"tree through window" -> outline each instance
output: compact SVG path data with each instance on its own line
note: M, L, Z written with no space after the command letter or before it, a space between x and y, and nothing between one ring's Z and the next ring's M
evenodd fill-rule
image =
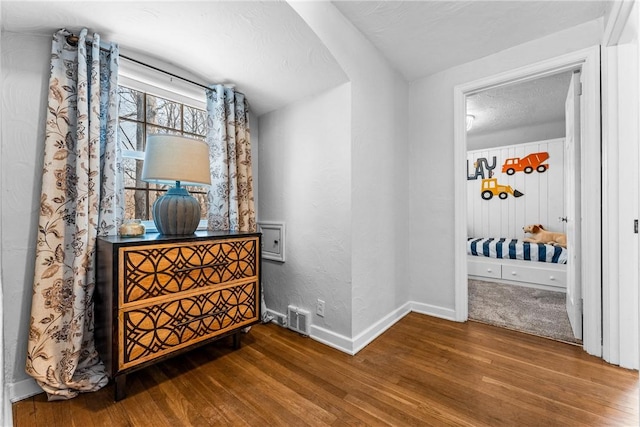
M167 190L167 186L148 183L141 180L142 168L146 138L147 134L160 133L183 135L204 141L206 133L206 111L164 98L123 86L119 86L119 125L118 136L122 151L124 171L125 205L125 219L141 219L147 221L152 220L152 210L153 202ZM206 219L208 207L207 205L206 188L187 186L188 191L199 201L201 208L201 218Z

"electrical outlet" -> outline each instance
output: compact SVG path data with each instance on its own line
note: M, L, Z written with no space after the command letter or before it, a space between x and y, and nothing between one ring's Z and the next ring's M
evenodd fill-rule
M279 325L283 327L287 327L287 317L283 315L278 315L277 317L277 321Z
M317 302L316 312L318 316L323 317L324 317L325 311L325 301L318 299Z

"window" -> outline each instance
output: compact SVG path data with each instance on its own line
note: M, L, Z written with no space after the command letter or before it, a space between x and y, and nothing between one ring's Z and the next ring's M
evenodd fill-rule
M122 150L124 171L125 201L125 219L141 219L146 222L152 220L152 203L167 190L167 186L147 183L141 179L146 136L153 133L163 133L176 134L204 140L206 133L206 110L177 101L120 84L118 88L119 102L119 112L118 139ZM207 187L185 187L199 201L201 208L201 219L207 219ZM153 222L144 224L153 227Z

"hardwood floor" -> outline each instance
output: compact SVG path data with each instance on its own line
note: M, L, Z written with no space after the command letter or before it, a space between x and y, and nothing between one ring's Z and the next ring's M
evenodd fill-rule
M14 426L285 426L359 425L510 426L542 425L638 426L638 372L612 366L583 352L582 348L475 322L457 323L411 313L355 356L350 356L273 324L255 326L243 337L241 350L232 351L231 340L211 344L134 373L128 377L128 397L116 404L113 400L113 383L96 393L87 393L68 401L48 402L42 394L16 403L13 407Z

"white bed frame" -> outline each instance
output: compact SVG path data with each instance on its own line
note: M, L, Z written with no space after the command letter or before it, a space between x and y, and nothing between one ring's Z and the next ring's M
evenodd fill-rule
M555 291L566 292L566 278L567 264L562 264L506 259L499 259L480 256L467 255L468 275L470 279L481 280Z

